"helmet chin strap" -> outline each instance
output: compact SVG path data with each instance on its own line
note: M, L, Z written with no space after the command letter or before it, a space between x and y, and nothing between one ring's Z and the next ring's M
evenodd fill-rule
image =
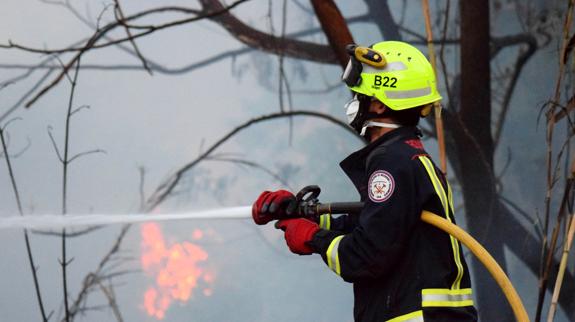
M365 135L367 128L372 127L378 127L396 129L402 126L401 125L392 123L379 122L373 121L367 121L363 126L360 134L362 137L365 136Z

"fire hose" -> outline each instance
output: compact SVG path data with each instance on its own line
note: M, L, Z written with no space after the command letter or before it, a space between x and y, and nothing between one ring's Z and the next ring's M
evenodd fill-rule
M487 269L500 287L508 301L518 322L529 322L529 317L519 296L509 279L503 270L495 260L481 244L465 231L442 217L425 210L421 212L421 220L449 234L455 238L468 248L481 262ZM288 217L293 218L304 218L317 219L320 215L327 214L341 214L356 215L360 213L363 207L363 202L344 202L320 203L317 198L320 192L320 187L313 185L303 188L296 196L295 202L290 203L286 212ZM282 218L270 218L272 220Z

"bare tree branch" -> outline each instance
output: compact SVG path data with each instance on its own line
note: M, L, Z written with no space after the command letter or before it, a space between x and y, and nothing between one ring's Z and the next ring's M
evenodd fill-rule
M349 60L349 55L346 50L345 46L354 43L353 37L347 26L346 22L337 6L333 0L311 0L316 16L319 21L331 47L332 51L336 56L338 63L344 69Z
M556 81L554 94L551 100L546 113L546 175L547 183L545 197L545 201L544 224L543 228L544 232L543 241L541 247L541 254L543 259L544 254L552 251L548 248L548 234L551 211L552 193L555 183L555 173L552 167L553 161L553 139L555 127L557 122L555 118L556 113L555 108L560 101L561 87L563 79L565 75L565 63L561 56L559 60L559 67ZM561 52L563 55L568 47L570 30L572 22L572 18L575 5L575 1L571 0L568 3L563 25L561 44ZM535 321L539 322L542 311L542 304L545 298L546 292L541 290L544 286L540 284L540 290L537 307ZM544 277L544 269L543 262L540 263L540 278Z
M33 279L35 290L36 297L40 311L43 322L48 322L48 318L49 318L46 314L40 289L39 280L37 274L37 270L31 249L31 244L29 239L28 230L24 228L24 237L28 259ZM15 177L12 166L10 160L10 156L8 152L6 143L4 137L4 131L6 127L10 122L9 122L3 126L0 126L0 139L10 178L12 187L15 197L18 209L20 216L23 216L23 210L21 201Z
M14 159L18 158L19 157L25 153L31 146L31 141L29 137L26 138L27 142L25 146L20 149L21 150L17 152L10 155L11 158ZM4 154L0 154L1 157Z
M185 66L172 68L164 66L158 63L155 63L148 58L147 61L150 69L155 72L159 72L165 74L179 74L195 70L199 68L206 67L213 63L217 62L226 58L235 57L257 50L249 47L243 47L236 49L226 51ZM50 70L61 69L61 65L51 65L47 64L48 61L55 58L51 57L48 60L36 65L16 64L0 64L0 69L25 69L30 70L24 75L20 76L17 80L28 76L33 70ZM88 70L143 70L142 64L136 65L119 64L114 65L83 64L81 69ZM322 28L311 28L306 30L286 34L286 37L295 38L311 35L322 31ZM363 14L346 19L347 23L351 24L365 21L367 15ZM97 30L100 29L91 24L83 17L71 8L72 12L84 23L88 26ZM118 43L119 48L131 54L136 54ZM102 37L106 39L111 40L109 37Z
M52 70L48 70L30 89L14 104L5 112L0 116L0 121L4 120L6 118L13 112L18 108L20 107L22 103L26 100L43 84L45 80L49 78L51 74L56 70L54 69ZM25 74L31 74L31 68L30 71Z
M93 226L81 230L75 231L67 231L66 237L71 238L83 236L95 231L97 231L106 226ZM34 234L40 235L57 237L61 237L61 232L53 231L52 231L34 230L34 229L30 231Z
M60 162L64 163L64 160L61 155L59 149L55 140L52 132L53 128L50 126L48 126L47 131L52 144L56 154Z
M11 81L7 81L5 82L0 84L0 91L9 86L13 84L15 82Z
M117 21L108 24L95 32L95 34L86 41L85 45L79 47L75 46L66 48L54 49L49 49L37 48L18 44L9 40L7 44L0 44L0 48L9 49L18 49L32 53L49 54L60 54L70 52L82 53L88 50L104 48L115 45L148 35L157 31L213 17L225 13L229 11L238 5L249 0L239 0L226 7L221 6L219 10L208 12L204 10L200 12L191 9L179 7L163 7L146 10L125 18L121 23ZM109 32L116 28L124 25L129 21L139 19L154 14L166 12L183 12L195 14L204 13L204 14L185 19L171 21L167 23L159 25L137 26L133 25L129 25L130 28L141 29L147 29L146 31L136 34L131 37L121 38L101 44L96 43L105 36Z
M546 292L550 275L554 262L555 250L559 236L559 232L561 228L561 223L566 216L568 203L571 201L574 182L573 178L568 178L564 190L561 203L556 220L556 222L551 235L551 241L548 249L544 249L541 255L542 259L542 270L539 277L539 291L536 312L536 317L540 317L542 310Z
M533 56L537 49L537 42L533 36L524 40L527 45L527 49L524 51L521 50L517 59L514 66L512 75L508 85L506 89L503 101L499 115L496 124L495 128L494 141L495 146L497 146L500 138L510 104L511 100L513 94L518 80L523 68L529 59ZM507 47L509 44L507 42Z
M209 161L217 161L228 162L236 164L243 165L253 168L258 169L264 172L291 190L294 190L285 179L280 176L276 173L272 171L260 164L256 162L242 159L238 158L230 158L215 156L211 157L208 157L204 160Z
M108 11L109 8L113 7L113 5L114 4L110 3L104 6L104 7L99 14L96 20L96 25L95 23L96 30L99 30L100 28L100 23L103 18L104 14ZM73 8L72 7L67 0L67 2L64 5L69 8Z
M82 308L88 295L92 289L96 286L98 281L100 280L100 276L103 270L113 257L113 255L117 253L123 240L127 234L131 226L129 225L124 225L109 251L105 255L100 262L95 270L91 273L85 276L82 286L76 298L70 308L70 318L73 320L77 314L82 313Z
M569 99L567 101L567 105L558 112L555 115L555 122L557 122L566 116L575 109L575 95L574 95Z
M16 44L11 41L6 45L0 45L0 48L14 49L13 48L35 53L54 54L58 54L68 52L76 52L75 56L65 65L62 71L50 84L46 86L24 105L28 108L52 88L58 84L68 71L80 58L84 53L90 50L107 47L148 35L156 31L209 18L226 13L238 5L249 0L238 0L232 4L219 10L208 12L203 15L201 15L186 19L173 21L162 25L154 26L148 26L148 30L131 36L133 37L119 39L102 44L98 44L98 41L103 38L106 34L120 25L119 22L110 23L100 30L97 30L86 42L83 46L55 50L34 48ZM174 10L172 7L165 7L145 11L138 13L124 19L124 22L142 17L154 13Z
M78 112L84 109L90 109L90 106L88 105L82 105L80 106L72 111L71 110L71 115L73 115Z
M148 199L145 210L147 212L152 210L158 205L164 201L177 185L185 173L186 173L200 162L207 157L220 146L232 137L243 130L255 124L266 121L281 118L295 116L304 116L320 118L331 122L343 128L354 136L360 138L355 131L345 123L327 114L309 111L291 111L289 112L268 114L250 120L235 128L215 143L198 157L194 160L185 165L180 168L155 190Z
M110 284L108 287L104 286L102 282L98 282L98 284L102 292L105 296L107 299L110 306L111 307L115 317L118 322L123 322L123 319L116 300L112 285Z
M27 51L50 54L56 54L79 51L81 53L92 49L103 48L113 45L118 45L123 42L132 40L146 34L139 34L124 39L114 40L101 44L97 44L100 38L107 39L106 35L121 24L116 22L107 25L101 29L97 28L93 36L85 41L83 46L75 46L59 49L44 49L27 47L11 43L7 45L0 45L0 48L16 48ZM276 49L267 52L276 53L281 52L288 56L297 58L308 59L315 57L321 59L323 63L335 63L335 59L329 58L334 54L329 52L329 46L315 45L310 43L287 39L282 39ZM233 57L254 50L249 47L232 52L227 52L181 68L172 69L156 64L151 64L149 59L146 61L150 70L156 70L168 74L179 74L203 67L227 57ZM138 19L154 13L167 12L178 12L198 14L207 11L178 7L164 7L147 10L124 19L123 22ZM0 117L0 121L9 115L24 101L28 99L49 76L52 72L49 72L29 91L22 98ZM35 101L49 90L58 84L65 73L60 73L53 81L26 103L26 107L31 106ZM253 36L266 35L245 25L230 14L233 19L226 19L227 23L235 25L240 24L244 27L241 31ZM205 18L209 18L228 11L239 2L224 8L220 3L214 0L209 0L216 2L220 5L220 11L188 19L186 23ZM90 69L140 69L142 68L128 65L110 66L88 65L83 67ZM33 69L48 69L52 71L57 66L47 66L43 64L39 66L3 65L2 68L31 68L26 75L30 74ZM256 49L267 46L270 40L278 39L268 35L256 41L263 43L254 47ZM58 2L47 2L64 6L71 10L78 17L86 23L82 18L68 3ZM318 28L305 31L294 33L294 37L301 36L318 31ZM170 27L171 23L165 25L145 27L155 31ZM365 15L349 18L349 22L363 21ZM69 63L64 65L66 71L80 55L76 55ZM256 43L255 38L247 42L248 45ZM245 39L244 34L240 39ZM307 48L304 52L303 48Z
M80 69L80 62L81 56L78 56L78 60L76 62L75 72L73 78L69 77L67 72L67 68L64 68L64 73L71 83L71 87L67 111L64 138L64 154L61 161L63 169L62 180L62 215L67 215L67 194L68 172L68 166L78 155L71 159L69 159L69 151L70 127L73 109L72 109L76 87L78 82L78 78ZM61 234L62 240L61 246L62 252L62 258L61 260L63 285L65 317L65 322L70 322L70 312L68 298L67 266L69 265L71 261L67 261L66 236L66 228L64 227ZM54 141L51 135L52 140L54 144Z
M128 25L124 23L125 18L122 9L120 5L119 0L114 0L115 4L115 9L114 14L115 12L116 19L121 25L125 27L125 30L129 40L132 45L137 56L140 60L145 70L152 76L152 72L145 58L138 47L135 41Z
M88 151L82 152L81 152L71 157L68 161L68 163L72 163L75 160L83 156L90 155L88 154L102 153L106 154L106 151L101 149L96 149Z
M211 19L219 24L238 40L252 48L272 53L281 52L287 57L297 58L322 63L333 64L337 62L334 54L329 46L290 39L286 39L283 41L278 37L261 32L247 25L228 12L214 16ZM209 12L221 10L224 6L217 0L200 0L205 10Z

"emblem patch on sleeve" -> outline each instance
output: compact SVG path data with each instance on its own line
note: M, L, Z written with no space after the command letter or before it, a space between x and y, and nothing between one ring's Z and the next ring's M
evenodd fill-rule
M387 200L393 193L395 187L395 183L393 177L389 172L382 170L377 170L371 174L368 184L368 194L371 201L379 203Z

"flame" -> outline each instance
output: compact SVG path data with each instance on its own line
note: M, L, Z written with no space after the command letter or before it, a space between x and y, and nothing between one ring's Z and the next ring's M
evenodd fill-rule
M144 307L147 314L160 320L164 318L167 310L174 301L185 302L192 298L194 289L200 285L204 287L201 293L207 297L214 295L212 285L215 280L214 273L200 267L199 263L208 261L208 253L200 247L190 242L174 243L167 245L160 228L157 223L148 223L141 226L141 264L144 271L147 275L153 277L154 285L149 287L144 294ZM191 235L194 240L199 240L203 238L204 234L202 230L196 228Z

